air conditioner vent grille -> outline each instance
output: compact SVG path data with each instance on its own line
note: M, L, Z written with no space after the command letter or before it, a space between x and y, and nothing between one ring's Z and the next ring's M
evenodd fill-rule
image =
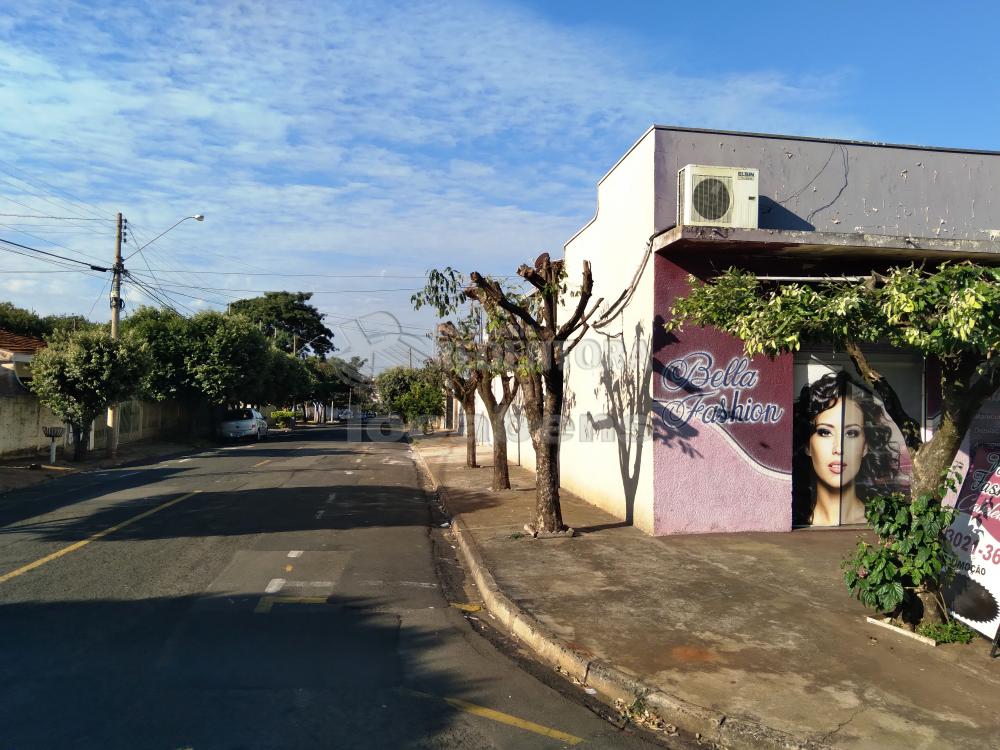
M703 221L720 221L727 224L731 219L732 199L732 178L719 176L695 178L697 181L692 191L692 204L694 209Z

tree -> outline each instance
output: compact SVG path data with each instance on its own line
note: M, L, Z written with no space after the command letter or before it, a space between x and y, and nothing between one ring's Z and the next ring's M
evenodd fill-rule
M449 321L438 326L438 363L455 398L462 404L466 423L466 465L476 469L475 396L479 394L490 421L493 435L493 467L492 490L510 489L505 418L519 388L513 373L517 358L510 350L503 331L507 323L504 312L497 310L491 318L492 335L487 339L480 332L480 317L478 309L465 309L468 299L462 275L448 266L443 271L429 270L425 288L410 298L416 310L426 305L435 308L440 319L460 312L457 324ZM502 396L496 397L493 386L498 380Z
M241 314L262 327L264 333L281 348L295 355L306 346L321 357L334 350L332 331L323 324L324 315L307 302L313 297L311 292L279 292L266 292L264 296L236 301L229 306L232 312Z
M425 433L429 430L430 418L440 416L444 413L444 396L441 384L435 377L433 373L424 371L421 376L414 381L409 390L404 393L398 404L400 413L405 422L412 425L419 425Z
M261 381L271 363L271 345L254 323L241 315L225 315L215 312L202 312L190 319L191 336L185 362L191 384L205 401L213 405L234 405L246 401L256 401L261 395Z
M334 356L324 360L317 357L311 357L305 361L312 372L315 384L311 398L327 403L335 402L346 404L364 396L370 390L371 382L361 371L366 361L359 357L353 357L348 361Z
M408 424L420 424L426 428L429 418L442 415L444 408L444 400L440 373L432 366L421 368L410 368L401 366L387 369L374 378L374 384L376 393L381 403L390 411L399 414Z
M70 331L101 328L103 324L94 323L79 315L59 315L39 316L33 311L18 307L9 302L0 302L0 328L17 334L42 339L47 338L57 331Z
M401 413L401 405L403 397L409 392L419 377L419 371L413 368L398 366L386 370L375 377L373 383L378 400L389 411L393 413Z
M476 334L476 327L466 320L457 326L449 321L438 326L440 360L446 379L450 381L453 392L462 393L471 386L473 390L470 397L473 420L476 392L480 396L490 421L493 437L493 473L491 489L496 490L510 489L509 470L507 455L507 434L505 418L518 392L518 384L513 372L516 362L504 340L495 338L480 342ZM472 443L474 462L475 438L474 423L467 412L467 441ZM494 391L494 382L499 382L502 396L498 399Z
M442 328L438 330L439 355L438 362L444 378L454 397L462 405L466 428L466 467L478 469L475 421L475 396L486 374L471 366L468 354L478 337L479 316L469 309L459 320L458 325L446 323L452 327L447 336L442 337ZM428 305L436 310L439 318L444 318L463 309L466 301L461 274L450 267L441 271L434 269L428 271L425 287L410 298L415 310Z
M197 397L198 393L193 386L188 368L187 358L192 344L192 324L190 320L174 311L143 306L123 321L123 333L144 344L151 364L143 374L139 389L140 395L153 401L164 401L170 399L182 399L189 400Z
M522 264L517 273L535 289L534 293L525 299L506 292L499 282L475 272L470 274L471 284L465 291L466 296L482 303L489 313L492 325L513 345L512 352L519 359L515 371L536 457L536 504L531 528L537 532L555 533L564 530L559 494L559 456L564 396L564 368L566 356L582 339L591 318L603 300L599 299L590 305L593 288L592 272L588 261L583 262L582 277L575 306L570 306L566 319L561 324L556 320L561 300L566 291L564 260L553 261L547 253L542 253L532 266Z
M1000 386L1000 369L996 365L1000 348L1000 269L969 263L943 263L933 268L911 265L874 273L858 282L831 281L816 285L796 284L772 285L763 283L750 273L732 269L704 285L692 277L691 294L675 302L667 329L676 329L686 323L714 327L742 339L748 355L763 353L771 356L797 350L806 341L833 343L848 353L859 375L881 399L888 415L900 429L912 459L911 497L939 504L946 493L948 474L975 415ZM938 387L942 409L940 422L929 441L923 439L918 421L904 409L893 384L870 364L865 348L879 341L916 352L938 364L941 372ZM927 618L939 617L934 579L917 587ZM885 519L868 516L869 523L877 528L885 525ZM944 530L935 522L934 543ZM879 503L876 507L895 507L890 503Z
M86 330L70 334L65 332L55 333L47 347L36 354L32 362L32 379L29 386L41 403L69 424L74 438L74 461L82 460L86 453L91 422L114 402L122 401L134 394L147 367L145 352L141 344L129 337L114 341L103 331Z

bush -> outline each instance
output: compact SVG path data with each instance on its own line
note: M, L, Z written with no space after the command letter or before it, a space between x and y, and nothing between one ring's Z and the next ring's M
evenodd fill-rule
M935 591L943 571L952 569L954 557L943 535L953 519L954 510L926 496L912 500L900 493L871 497L866 503L865 513L867 521L878 536L877 544L872 545L860 539L853 555L842 563L846 586L865 606L883 613L891 613L902 605L907 589L923 586Z
M975 632L963 623L953 620L947 623L937 624L924 624L919 626L916 631L920 635L934 639L938 643L954 643L969 644L975 637Z
M271 413L271 417L274 421L276 426L282 428L292 426L294 418L294 412L287 410L276 410Z

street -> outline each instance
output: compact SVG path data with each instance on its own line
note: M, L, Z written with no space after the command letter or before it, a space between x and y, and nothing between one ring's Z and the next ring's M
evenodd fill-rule
M443 538L406 443L396 439L377 442L350 440L347 428L328 427L272 435L267 442L228 446L153 463L74 475L0 497L0 748L163 748L467 748L650 747L640 736L622 731L527 673L474 630L435 570L443 564L456 566L453 549L440 550Z

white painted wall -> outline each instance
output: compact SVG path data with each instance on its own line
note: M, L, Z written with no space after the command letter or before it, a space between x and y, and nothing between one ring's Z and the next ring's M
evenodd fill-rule
M646 374L650 366L651 328L653 317L653 269L649 261L628 306L601 332L593 331L571 352L567 369L567 425L562 444L561 485L621 519L628 517L628 505L633 505L632 520L638 528L652 532L652 437L649 417L650 389ZM564 246L570 291L579 287L583 260L590 260L594 279L594 300L603 296L605 310L630 286L647 252L647 241L654 230L654 131L648 132L598 184L598 209L594 218ZM526 421L522 418L519 441L515 406L508 418L508 454L510 462L534 469L535 460ZM476 435L487 444L492 438L481 401L477 401L477 411L484 416ZM564 318L575 306L576 298L567 295L560 313Z

